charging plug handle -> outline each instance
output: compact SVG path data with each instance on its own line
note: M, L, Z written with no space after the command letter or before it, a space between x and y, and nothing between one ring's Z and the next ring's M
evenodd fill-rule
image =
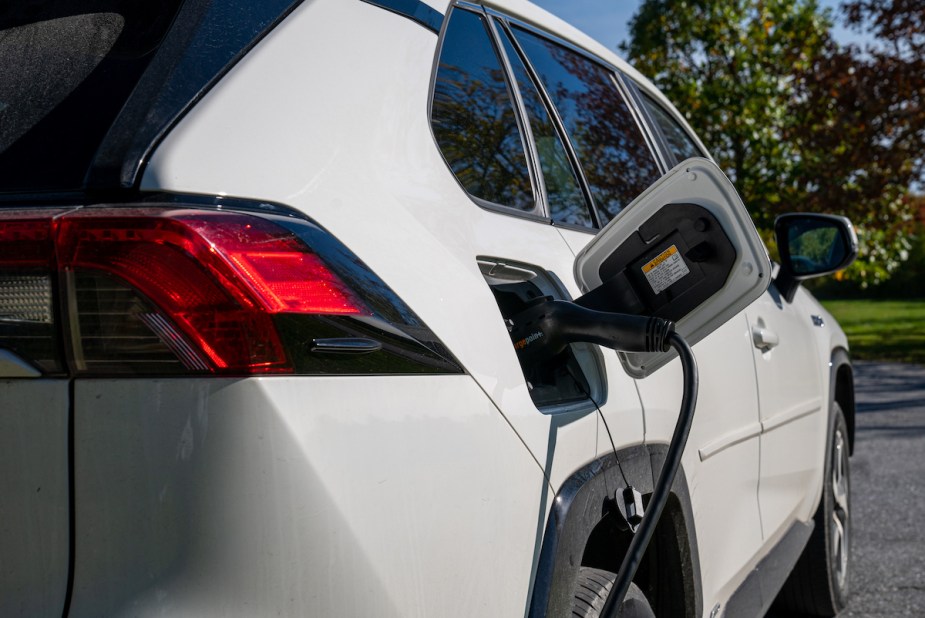
M521 357L535 362L550 359L562 352L569 343L587 342L626 352L660 352L669 350L668 337L674 330L674 322L655 317L596 311L563 300L543 300L529 307L511 318L511 336L516 350Z

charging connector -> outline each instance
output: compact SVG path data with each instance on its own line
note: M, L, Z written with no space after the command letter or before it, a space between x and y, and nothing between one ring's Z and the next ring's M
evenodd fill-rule
M579 342L593 343L617 350L632 352L662 352L668 350L668 335L674 331L674 323L663 318L597 311L583 307L571 302L545 298L540 299L523 311L511 318L510 334L515 348L522 361L526 361L526 366L534 365L553 358L563 351L568 344Z

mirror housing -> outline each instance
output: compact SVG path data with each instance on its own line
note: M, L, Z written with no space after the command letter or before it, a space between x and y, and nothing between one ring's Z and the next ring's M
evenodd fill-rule
M775 280L775 285L788 303L792 301L801 281L834 273L847 267L856 259L858 250L858 238L850 220L844 216L806 213L788 213L777 217L775 221L775 234L781 260L780 270Z
M761 295L770 283L771 266L767 252L747 211L731 182L713 162L701 158L692 158L681 163L652 185L614 218L575 258L575 276L585 294L575 303L599 311L655 316L673 320L679 333L693 346ZM675 352L638 353L620 352L621 361L629 374L638 378L645 377L669 361Z

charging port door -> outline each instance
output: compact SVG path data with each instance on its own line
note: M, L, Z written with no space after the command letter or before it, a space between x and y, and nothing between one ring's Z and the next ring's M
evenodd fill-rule
M575 277L585 294L575 302L594 310L644 315L653 315L675 321L677 330L693 346L761 295L769 284L771 267L767 252L734 186L715 164L705 159L693 158L678 165L638 197L601 231L578 255L575 262ZM621 353L620 357L625 368L633 377L645 377L669 361L675 353Z

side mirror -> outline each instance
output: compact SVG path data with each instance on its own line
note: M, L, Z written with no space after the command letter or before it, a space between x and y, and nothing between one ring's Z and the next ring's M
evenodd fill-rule
M715 164L705 159L691 158L679 164L639 196L602 230L578 255L575 262L575 276L585 294L575 303L599 311L658 316L675 321L677 331L693 346L760 296L769 286L771 267L769 257L753 223L733 185ZM645 377L669 361L674 353L620 353L624 368L635 377Z
M775 221L775 234L781 260L781 267L775 283L781 294L788 302L792 301L801 281L811 278L830 274L849 266L857 256L858 242L856 233L849 219L844 216L816 214L790 213L779 216Z

